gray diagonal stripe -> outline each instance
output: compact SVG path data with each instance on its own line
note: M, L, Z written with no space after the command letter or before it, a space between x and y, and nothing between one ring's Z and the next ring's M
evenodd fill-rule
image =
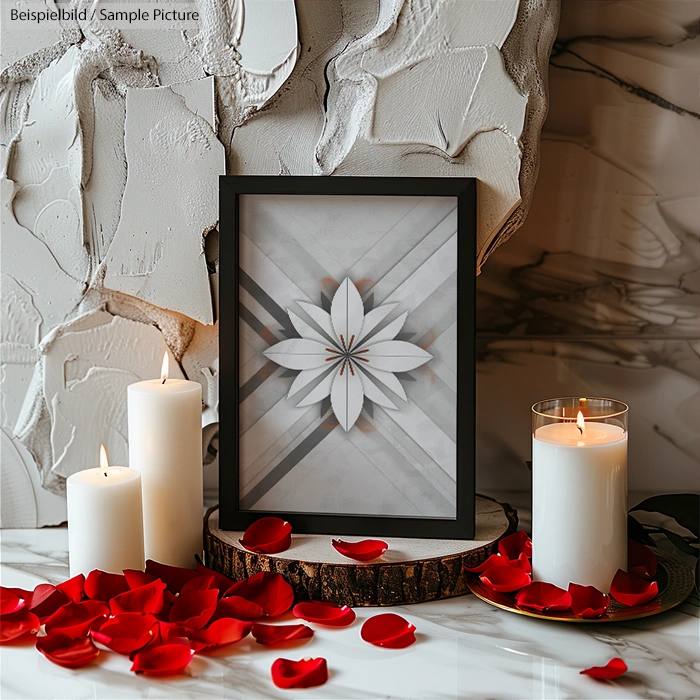
M298 337L287 313L239 266L239 284L274 318L278 321L284 330L287 337Z
M265 365L262 367L239 388L239 404L244 401L269 378L274 374L278 367L278 365L271 361L267 361Z

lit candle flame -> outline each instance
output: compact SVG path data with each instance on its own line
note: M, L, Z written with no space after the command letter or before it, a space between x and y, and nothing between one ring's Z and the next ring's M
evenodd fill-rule
M100 450L100 468L105 470L105 476L107 476L106 471L109 466L108 457L105 446L101 443Z
M577 419L576 421L577 427L580 432L582 436L585 435L585 423L583 413L580 411L578 411Z
M164 354L161 370L161 379L163 384L165 383L168 377L169 371L169 357L167 349Z

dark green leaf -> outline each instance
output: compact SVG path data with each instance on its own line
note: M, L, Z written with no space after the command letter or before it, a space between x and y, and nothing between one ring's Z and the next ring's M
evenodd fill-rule
M692 532L696 537L700 535L700 494L685 493L687 494L666 494L656 496L646 499L630 510L635 511L640 510L648 512L657 512L673 518L678 524Z

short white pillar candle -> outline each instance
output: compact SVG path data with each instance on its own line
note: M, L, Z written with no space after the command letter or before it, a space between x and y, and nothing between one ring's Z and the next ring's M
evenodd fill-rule
M67 478L67 510L69 545L69 565L71 577L81 573L85 575L95 569L113 573L121 573L126 569L144 570L144 551L141 478L140 473L127 467L108 466L106 452L103 445L100 456L102 467L83 470Z
M533 491L532 519L533 541L532 567L534 580L546 581L566 589L570 583L593 586L607 594L617 569L627 569L627 405L608 399L593 399L564 398L541 402L533 406L533 453L532 457Z

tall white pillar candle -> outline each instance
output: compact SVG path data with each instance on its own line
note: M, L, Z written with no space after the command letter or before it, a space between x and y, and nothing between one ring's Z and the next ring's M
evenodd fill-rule
M94 569L120 574L125 569L144 569L144 542L143 537L141 477L138 472L127 467L108 467L106 453L102 447L101 456L102 467L83 470L68 477L66 484L70 577L82 573L86 575Z
M146 558L170 565L192 568L196 567L195 555L202 555L203 539L202 432L201 428L202 394L201 387L197 382L167 378L167 353L161 379L138 382L128 387L128 421L130 466L141 473L142 481L145 548Z
M566 402L574 405L564 409L550 422L543 420L535 421L533 436L533 504L532 508L533 548L532 563L534 580L546 581L566 589L570 582L593 586L607 594L617 569L627 569L627 456L626 405L608 400L586 399L558 399L538 405ZM606 418L600 413L616 414Z

